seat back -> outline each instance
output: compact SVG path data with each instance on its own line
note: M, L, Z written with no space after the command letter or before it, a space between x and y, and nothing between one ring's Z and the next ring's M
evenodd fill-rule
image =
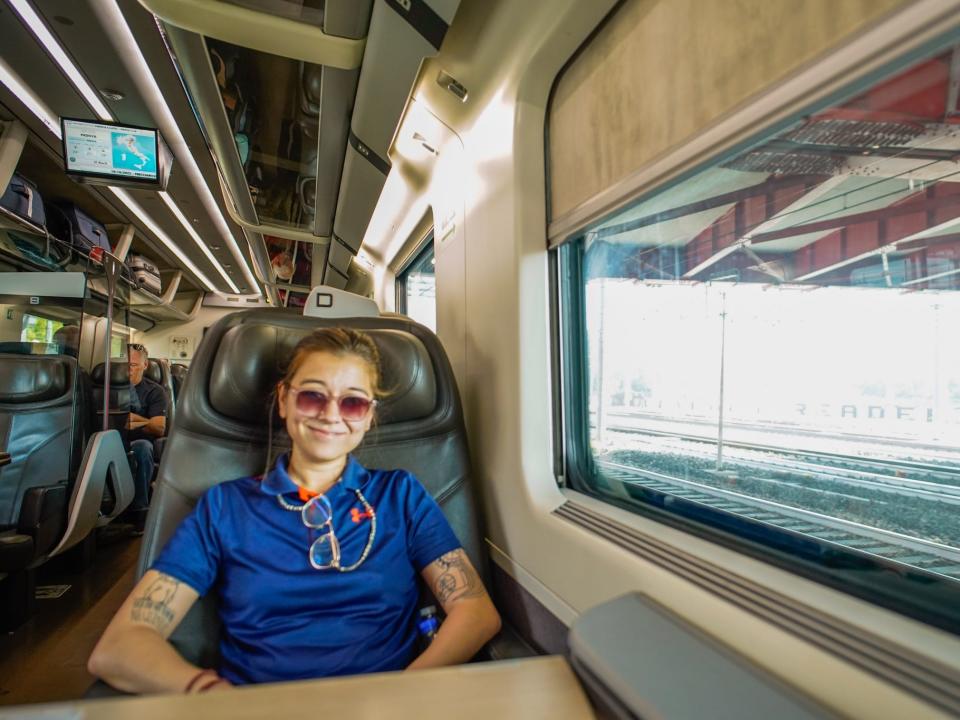
M328 320L303 317L284 310L244 311L227 316L208 330L194 360L182 393L178 419L167 442L142 546L139 570L141 575L157 555L181 520L190 512L205 489L220 482L264 471L269 397L297 342L315 328L329 326L353 327L368 332L381 352L384 386L393 392L378 406L376 423L355 455L367 467L407 469L415 474L441 507L475 565L485 575L485 563L475 501L469 478L469 463L461 407L453 374L439 340L431 331L404 317L389 317ZM209 665L216 657L218 631L215 598L208 596L192 610L171 639L188 660ZM289 442L283 434L276 434L275 443Z
M81 460L86 427L83 416L85 409L79 395L79 370L76 359L67 356L0 354L0 449L10 453L11 462L0 469L0 528L18 527L19 531L33 536L35 541L34 558L45 554L59 537L66 518L66 503Z
M145 377L161 386L166 396L167 404L167 434L169 434L170 427L174 419L175 411L175 395L172 380L169 361L165 359L160 359L150 358L148 362L148 367L145 373Z
M180 394L182 386L186 378L188 370L187 366L177 363L170 363L170 372L174 398L175 401L179 401Z
M126 437L126 426L130 408L133 389L129 381L129 371L128 364L124 361L110 362L109 414L108 429L115 429L119 431L122 437ZM92 396L97 430L102 429L106 366L102 363L95 366L91 374Z

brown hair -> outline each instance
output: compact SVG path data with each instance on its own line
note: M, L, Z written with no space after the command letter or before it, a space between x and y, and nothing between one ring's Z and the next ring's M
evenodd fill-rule
M353 356L363 361L367 366L375 398L381 398L385 393L382 386L379 351L370 336L363 332L351 328L333 327L317 329L303 338L295 347L283 377L279 383L288 386L307 357L314 353L325 352L338 357Z
M350 328L332 327L318 329L301 339L295 347L283 376L269 397L269 418L267 454L263 477L269 473L273 465L273 438L274 416L277 411L277 390L282 385L288 386L305 360L313 353L325 352L338 357L351 356L358 358L364 362L367 368L373 389L374 398L379 399L387 395L388 391L382 385L382 377L379 352L376 345L367 333Z

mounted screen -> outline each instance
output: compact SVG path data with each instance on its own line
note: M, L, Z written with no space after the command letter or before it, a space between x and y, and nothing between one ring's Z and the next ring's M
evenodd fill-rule
M99 121L89 121L61 118L64 163L67 175L80 182L95 184L145 186L153 187L161 190L165 189L170 170L170 154L156 129L137 127Z

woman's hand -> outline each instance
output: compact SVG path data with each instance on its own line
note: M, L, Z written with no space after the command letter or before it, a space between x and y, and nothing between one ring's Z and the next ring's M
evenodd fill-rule
M442 606L447 616L431 644L407 669L417 669L457 664L468 661L498 632L501 626L501 620L475 569L462 548L445 554L426 567L421 574Z

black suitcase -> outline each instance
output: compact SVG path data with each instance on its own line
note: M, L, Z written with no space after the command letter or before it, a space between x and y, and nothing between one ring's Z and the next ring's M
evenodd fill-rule
M46 216L44 203L36 185L21 175L14 173L10 180L9 184L0 201L0 205L19 217L41 227L46 227Z
M72 204L63 203L58 206L66 221L65 231L71 244L84 255L88 255L93 248L99 247L108 252L112 252L106 229L103 225Z

